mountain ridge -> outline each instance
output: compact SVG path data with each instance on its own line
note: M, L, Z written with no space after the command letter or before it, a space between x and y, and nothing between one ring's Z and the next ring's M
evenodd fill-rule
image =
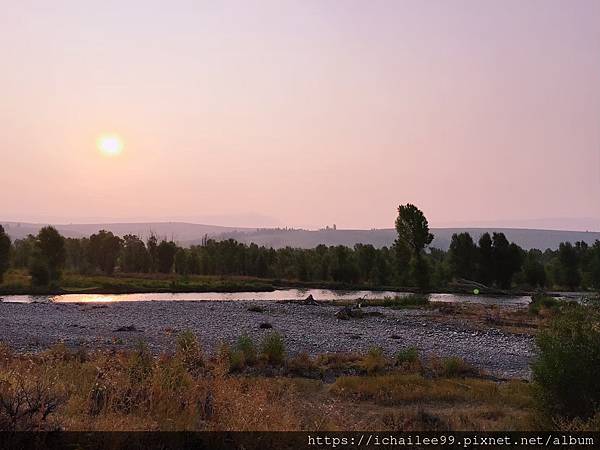
M252 243L277 248L288 246L292 247L309 248L322 244L327 245L343 245L352 246L357 243L370 244L379 247L392 245L396 234L394 228L364 230L358 229L329 229L311 230L287 228L267 228L233 227L182 222L120 222L118 223L72 224L54 224L58 231L66 237L80 238L86 237L103 229L110 231L120 236L127 234L135 234L145 239L153 233L160 238L172 239L185 246L200 244L204 236L216 239L234 239L247 244ZM430 229L435 237L431 247L447 250L453 233L469 232L476 241L485 232L503 232L509 240L516 243L525 249L536 248L543 250L547 248L556 249L560 242L569 242L584 241L591 245L596 240L600 240L600 232L496 227L442 227ZM23 238L30 234L36 234L40 228L48 224L7 221L1 223L13 240Z

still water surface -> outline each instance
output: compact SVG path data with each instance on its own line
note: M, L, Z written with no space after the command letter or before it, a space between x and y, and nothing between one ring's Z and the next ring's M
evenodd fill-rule
M270 292L246 292L224 293L213 292L201 293L148 293L126 294L66 294L50 296L10 295L0 297L0 301L5 302L25 303L42 302L69 303L120 302L169 301L267 301L290 300L302 300L311 294L315 300L353 300L361 298L370 299L380 299L385 297L404 296L411 294L386 291L371 291L367 290L355 291L339 291L323 289L283 289ZM446 302L464 302L485 304L526 305L530 300L529 296L497 296L434 293L429 296L431 301Z

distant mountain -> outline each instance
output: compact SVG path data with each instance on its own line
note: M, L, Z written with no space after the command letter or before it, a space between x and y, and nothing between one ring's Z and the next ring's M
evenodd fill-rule
M219 226L177 222L158 222L154 223L118 223L84 224L53 224L64 237L86 237L101 230L111 231L115 234L121 236L128 234L135 234L145 239L153 234L160 238L173 239L181 242L193 240L200 240L204 235L215 236L220 234L241 231L255 231L256 229ZM8 222L0 222L12 239L19 239L25 237L29 234L36 234L45 224Z
M357 243L371 244L377 247L389 246L393 244L396 234L395 229L351 230L321 230L240 228L177 222L159 222L151 223L68 224L54 225L65 237L86 237L103 229L108 230L120 236L127 234L135 234L145 239L153 233L160 238L172 239L183 245L199 244L205 235L217 239L227 239L232 238L245 243L254 243L275 248L287 247L311 248L320 244L352 246ZM600 240L600 232L592 232L507 228L435 228L431 230L435 237L431 247L447 250L453 233L469 232L476 241L485 232L503 232L508 240L516 243L525 249L536 248L543 250L547 248L556 249L561 242L569 242L584 241L591 245L596 240ZM44 224L2 222L4 227L13 240L25 237L29 234L36 234Z
M334 230L330 229L317 231L299 230L259 230L250 232L244 231L238 231L221 234L218 238L222 239L231 238L247 243L253 242L257 244L277 248L288 246L304 248L312 248L319 244L352 246L356 243L372 244L377 247L391 246L396 238L396 229L352 230ZM600 240L600 232L590 232L528 229L508 228L433 228L434 240L430 246L445 250L449 248L453 233L469 232L476 242L484 232L503 232L509 241L514 242L525 249L536 248L544 250L547 248L556 249L561 242L571 242L584 241L591 245L595 240Z

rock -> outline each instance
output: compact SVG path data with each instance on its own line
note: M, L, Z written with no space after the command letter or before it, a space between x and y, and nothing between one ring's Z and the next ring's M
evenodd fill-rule
M138 330L135 326L131 325L127 326L123 326L118 328L113 331L115 332L140 332L143 330Z
M336 317L341 320L348 320L352 318L360 318L364 317L364 314L361 308L352 308L349 306L345 306L340 310L336 313Z

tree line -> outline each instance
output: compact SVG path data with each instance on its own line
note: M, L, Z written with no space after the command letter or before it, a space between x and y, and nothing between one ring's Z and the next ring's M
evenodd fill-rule
M455 280L467 280L502 289L527 288L600 289L600 240L590 246L584 242L561 243L557 250L526 250L508 241L504 233L484 233L476 243L469 233L453 234L448 252L429 247L433 239L426 218L416 206L408 204L399 206L396 227L398 237L391 247L376 248L369 244L357 244L353 247L320 245L311 249L287 248L275 249L254 244L244 244L231 239L221 241L204 238L201 244L185 248L172 241L151 235L146 241L135 235L116 236L112 232L103 230L86 238L65 238L52 226L43 227L37 235L17 240L13 243L0 225L0 280L9 267L29 270L33 286L57 284L63 270L83 274L144 273L175 273L181 275L245 276L313 282L332 282L349 285L412 287L423 289L445 288Z

